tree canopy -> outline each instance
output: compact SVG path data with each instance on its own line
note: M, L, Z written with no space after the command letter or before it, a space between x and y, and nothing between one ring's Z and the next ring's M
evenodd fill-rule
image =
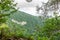
M0 0L0 22L1 24L2 20L6 21L5 18L5 16L9 16L11 13L16 11L15 6L17 5L13 3L15 1L13 0Z

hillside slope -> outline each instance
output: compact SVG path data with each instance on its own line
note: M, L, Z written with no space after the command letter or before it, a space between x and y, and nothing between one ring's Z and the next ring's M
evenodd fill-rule
M17 32L16 33L17 36L17 33L22 31L22 35L26 36L27 37L30 35L34 35L32 34L36 32L37 34L37 29L41 24L42 26L42 19L41 21L38 17L27 14L23 12L17 11L19 12L15 12L12 16L11 14L9 21L8 19L8 24L12 30L13 31ZM22 25L21 24L22 22L26 24ZM37 26L38 26L38 27L37 28ZM19 35L19 34L18 33L18 35Z

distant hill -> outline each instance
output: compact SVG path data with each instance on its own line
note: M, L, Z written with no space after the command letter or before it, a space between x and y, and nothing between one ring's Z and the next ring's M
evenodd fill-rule
M17 12L15 12L14 14L10 15L10 19L8 20L8 24L12 30L13 32L14 30L18 30L19 32L24 30L23 35L26 36L33 34L35 31L37 27L37 26L41 26L42 25L42 20L39 18L35 16L33 16L23 12L25 12L17 11ZM21 22L22 24L25 23L25 25L21 25ZM24 22L22 23L22 22Z

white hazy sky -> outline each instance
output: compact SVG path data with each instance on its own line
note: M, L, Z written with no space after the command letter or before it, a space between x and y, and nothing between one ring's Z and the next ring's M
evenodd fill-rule
M18 2L17 7L19 7L19 10L27 13L33 15L38 16L38 14L36 14L36 7L37 5L41 6L43 1L44 2L46 3L48 0L31 0L33 1L29 3L27 2L25 1L27 0L15 0L15 1L17 4Z

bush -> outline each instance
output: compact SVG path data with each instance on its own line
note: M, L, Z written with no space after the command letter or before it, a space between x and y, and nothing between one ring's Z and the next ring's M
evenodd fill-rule
M42 32L43 36L48 37L50 40L60 40L60 38L59 37L60 37L60 33L59 33L60 32L60 18L59 17L56 19L56 18L50 18L50 19L48 19L45 21L45 24L44 27L41 28L41 32ZM59 33L59 34L58 33ZM59 36L58 36L59 35Z

